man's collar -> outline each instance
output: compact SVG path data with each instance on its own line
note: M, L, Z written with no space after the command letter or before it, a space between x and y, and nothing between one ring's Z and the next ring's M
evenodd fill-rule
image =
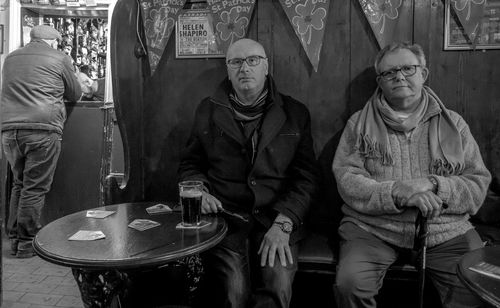
M229 107L230 105L229 98L229 93L234 92L232 85L227 76L222 82L216 91L211 97L220 104ZM277 95L278 93L273 79L269 74L266 79L266 86L268 90L268 100L280 106L283 104Z

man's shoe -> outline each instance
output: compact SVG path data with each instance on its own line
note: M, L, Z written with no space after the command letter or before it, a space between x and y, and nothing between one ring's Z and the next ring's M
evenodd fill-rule
M18 249L18 245L19 241L16 239L10 239L11 253L11 255L15 256L17 253Z
M32 258L30 257L36 256L35 255L31 241L20 241L17 247L18 247L16 255L17 258Z
M18 250L16 256L16 258L30 258L36 255L33 249L27 249L25 250Z

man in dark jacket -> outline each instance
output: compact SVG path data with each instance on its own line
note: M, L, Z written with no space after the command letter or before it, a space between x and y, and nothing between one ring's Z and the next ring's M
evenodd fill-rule
M206 286L211 286L209 302L215 307L245 307L249 306L288 307L290 302L292 281L297 268L297 243L304 235L302 224L309 207L316 185L316 170L309 113L305 106L292 98L278 92L272 79L268 74L268 61L263 47L251 39L242 39L230 46L226 57L228 76L213 95L203 100L197 108L192 133L182 158L179 171L181 180L201 180L205 186L202 204L202 213L218 213L222 209L240 214L246 219L239 219L228 215L224 216L229 226L227 235L222 242L202 256L204 260Z
M63 98L76 103L82 94L80 86L69 57L56 49L61 36L58 31L50 26L40 25L33 28L30 33L31 41L26 46L11 53L5 58L2 76L3 83L0 99L0 107L2 134L2 146L13 173L13 184L10 202L10 210L7 228L13 254L20 258L33 257L32 240L40 228L40 216L46 194L50 189L60 151L63 126L66 119L66 111Z

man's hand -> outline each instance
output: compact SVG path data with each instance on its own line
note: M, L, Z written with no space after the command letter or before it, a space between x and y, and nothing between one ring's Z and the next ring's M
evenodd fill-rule
M266 266L266 264L273 268L276 255L277 254L281 262L282 267L287 265L287 259L289 264L293 264L293 259L289 244L289 239L290 235L281 230L280 226L273 224L266 234L265 234L258 251L261 257L261 266ZM281 214L279 214L275 221L287 221L292 222L289 218Z
M409 198L405 206L410 207L417 207L421 212L424 217L427 217L432 219L438 217L441 211L443 202L437 195L429 191L421 192L415 194Z
M392 189L392 196L395 204L399 205L404 206L407 201L415 194L423 192L432 191L433 187L434 187L431 181L427 178L417 178L419 179L404 180L400 180L395 182Z
M203 191L202 194L202 205L201 210L202 214L217 213L222 206L221 202L215 197L207 192Z

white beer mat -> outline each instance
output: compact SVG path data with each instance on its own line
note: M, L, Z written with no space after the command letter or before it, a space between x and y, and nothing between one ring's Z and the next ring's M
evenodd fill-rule
M205 221L201 220L203 221L200 221L199 225L195 226L185 226L181 223L183 222L177 224L176 227L176 229L200 229L208 226L212 224L211 222Z
M68 240L77 241L90 241L105 238L105 236L102 231L81 230L80 230L73 234L70 238L69 236Z
M115 213L115 211L97 210L88 210L86 214L86 217L91 218L104 218L114 213Z
M162 204L157 204L146 208L146 210L150 215L155 214L168 213L172 212L172 210L168 205Z

